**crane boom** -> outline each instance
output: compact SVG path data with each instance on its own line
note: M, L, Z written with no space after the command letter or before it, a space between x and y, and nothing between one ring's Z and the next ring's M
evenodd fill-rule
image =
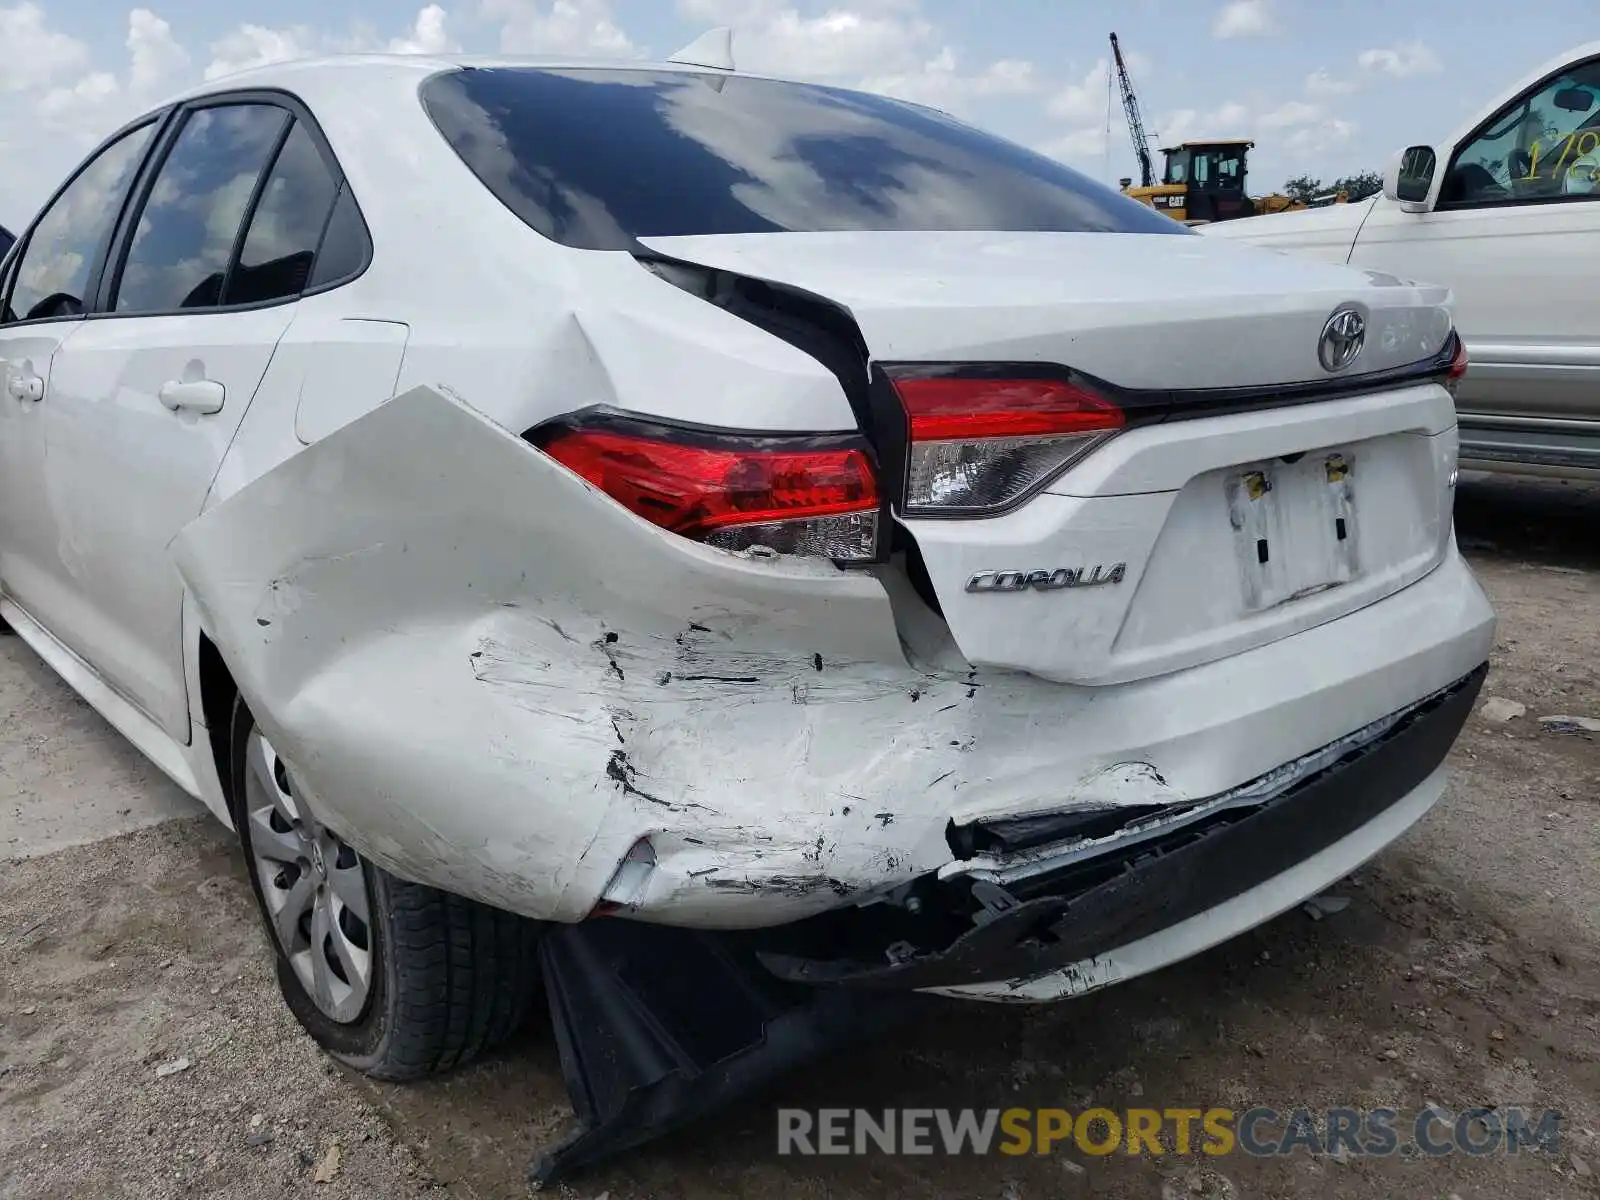
M1148 187L1153 184L1153 167L1148 141L1138 103L1120 48L1117 35L1112 31L1110 39L1125 114L1134 149L1140 164L1141 186Z

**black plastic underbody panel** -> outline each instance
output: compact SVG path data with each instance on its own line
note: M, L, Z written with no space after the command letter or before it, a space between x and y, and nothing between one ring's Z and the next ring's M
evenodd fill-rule
M608 918L549 928L541 943L541 960L564 1076L578 1121L574 1132L531 1164L530 1178L541 1186L662 1135L757 1089L820 1054L889 1028L939 1002L916 989L1028 977L1092 957L1204 911L1286 870L1358 829L1403 798L1439 766L1470 712L1487 672L1487 664L1404 716L1383 735L1259 807L1242 809L1158 848L1032 879L1009 894L992 883L927 878L919 882L967 904L917 905L918 913L885 924L887 904L853 909L765 931L709 933Z
M763 970L742 938L619 920L599 920L552 928L541 941L541 960L564 1076L578 1123L570 1137L541 1154L529 1169L532 1182L543 1185L661 1135L754 1090L812 1058L897 1023L933 1005L928 997L906 992L865 993L836 988L813 988L784 983Z

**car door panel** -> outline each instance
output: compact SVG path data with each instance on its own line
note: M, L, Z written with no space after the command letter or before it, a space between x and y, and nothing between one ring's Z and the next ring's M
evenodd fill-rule
M0 592L35 614L49 614L54 597L48 565L54 557L57 537L55 518L47 502L44 480L45 456L42 403L49 386L51 363L58 347L81 323L76 321L62 321L0 329Z
M1351 264L1449 285L1454 291L1458 324L1474 361L1457 398L1462 412L1488 412L1547 418L1594 418L1600 389L1600 295L1594 286L1594 264L1600 261L1600 201L1578 201L1408 213L1393 204L1382 205L1364 225L1351 257Z
M1600 294L1594 286L1594 264L1600 260L1600 59L1574 56L1521 85L1434 156L1446 168L1431 179L1431 211L1408 212L1397 200L1381 201L1359 235L1351 263L1449 285L1454 292L1457 321L1473 363L1457 394L1459 410L1473 424L1558 432L1564 423L1589 423L1591 435L1600 425Z
M61 591L55 635L175 740L189 743L192 723L183 640L184 588L168 549L177 532L201 512L224 458L313 277L319 244L339 192L339 175L300 119L275 100L252 96L211 98L180 115L129 219L99 302L103 311L88 318L53 365L50 400L44 410L45 492L57 528L55 567Z
M47 458L45 485L58 529L58 555L65 589L78 599L58 636L175 738L187 738L188 709L181 648L181 585L166 550L178 530L200 512L214 476L294 311L292 304L250 311L116 318L88 322L57 360L46 418ZM222 404L214 414L171 404L161 393L207 384L222 393Z
M52 395L52 366L61 345L85 325L80 316L92 305L102 259L125 196L151 144L159 121L150 118L116 134L92 152L46 204L6 264L0 327L0 592L24 608L43 627L52 631L64 621L63 606L73 599L61 589L57 562L60 534L57 516L47 501L45 422Z

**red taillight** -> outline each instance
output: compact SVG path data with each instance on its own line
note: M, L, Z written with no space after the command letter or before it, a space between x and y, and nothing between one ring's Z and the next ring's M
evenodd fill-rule
M1456 396L1460 382L1467 372L1469 365L1469 356L1465 343L1457 335L1453 357L1447 369L1444 385L1452 396Z
M965 440L995 437L1054 436L1119 429L1125 423L1121 410L1113 403L1064 381L1044 379L902 378L894 382L907 413L912 441Z
M905 503L907 515L977 515L1010 507L1043 485L1105 437L1125 427L1125 415L1114 402L1064 379L893 373L891 379L906 414L909 443Z
M673 427L600 418L596 423L561 424L534 438L546 453L642 518L672 532L734 551L763 545L780 553L820 555L842 561L866 561L876 557L879 495L873 466L863 448L842 438L708 435L676 431Z

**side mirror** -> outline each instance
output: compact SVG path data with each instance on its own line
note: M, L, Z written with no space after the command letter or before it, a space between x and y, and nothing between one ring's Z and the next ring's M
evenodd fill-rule
M1384 174L1383 194L1386 198L1399 204L1403 211L1419 213L1428 211L1438 157L1432 146L1420 145L1410 147L1393 155Z

